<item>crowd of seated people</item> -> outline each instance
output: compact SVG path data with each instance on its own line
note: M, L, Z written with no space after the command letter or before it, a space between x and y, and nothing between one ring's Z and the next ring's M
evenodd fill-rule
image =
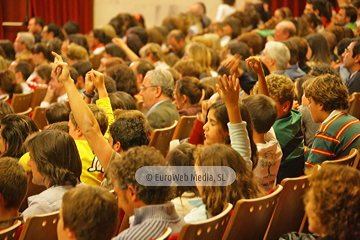
M229 203L235 206L238 200L260 198L273 191L283 179L310 174L311 186L305 196L306 211L309 221L309 229L314 235L284 234L280 239L354 239L360 238L359 211L360 182L358 169L338 166L315 167L327 160L335 160L348 156L353 148L360 146L360 121L346 112L352 95L360 91L360 42L357 29L360 24L360 0L354 0L340 7L332 20L330 3L326 0L308 0L303 14L296 18L288 7L277 8L272 15L265 0L255 4L247 3L237 10L234 0L223 0L213 21L206 14L205 4L198 2L188 7L190 11L166 17L160 26L146 28L144 18L139 14L120 13L109 20L108 24L82 35L76 22L70 20L61 28L55 23L45 23L39 15L29 19L28 32L19 32L13 44L7 40L0 40L0 95L8 100L0 101L0 169L3 173L0 177L0 233L19 219L23 225L29 217L59 211L60 218L57 230L58 239L157 239L168 226L176 237L184 224L204 221L220 214ZM139 181L137 170L149 167L169 166L192 170L203 175L202 169L222 166L234 169L234 182L226 186L208 185L172 186L160 184L148 186ZM183 116L191 116L195 119L190 135L179 145L173 144L166 157L150 145L153 130L170 128ZM39 106L45 109L47 126L40 130L30 117L16 114L10 105L14 94L35 92L39 87L47 91ZM25 191L36 184L46 189L36 193ZM126 217L130 218L128 228L119 227ZM20 212L20 206L25 204L25 210Z

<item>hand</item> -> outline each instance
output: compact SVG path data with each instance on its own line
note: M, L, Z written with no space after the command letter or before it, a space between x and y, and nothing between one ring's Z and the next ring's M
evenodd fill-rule
M229 70L230 74L238 78L243 74L243 70L240 67L241 60L241 56L237 54L235 54L235 55L228 58L225 63L224 66L225 67Z
M264 73L260 60L258 57L250 57L245 60L248 66L250 66L256 74L261 75L265 74Z
M225 103L227 105L229 104L238 106L239 98L240 87L238 79L236 77L232 76L227 77L226 75L223 75L223 77L219 76L218 78L219 84L216 85L217 91L220 97Z
M52 55L56 57L52 66L52 73L55 78L60 82L64 83L69 81L73 82L70 76L69 68L67 64L68 63L64 63L61 57L61 56L54 52L52 52Z
M94 91L95 88L94 83L92 79L91 74L92 71L90 71L86 73L85 80L85 89L87 94L92 95Z
M127 44L122 40L124 39L118 38L114 38L113 37L112 42L118 46L118 47L122 48Z
M202 122L205 123L207 115L208 109L209 106L211 105L208 100L204 100L204 102L203 100L201 104L202 106L202 112L197 114L197 119Z
M292 109L299 110L299 105L298 101L294 100L293 102Z
M90 73L91 78L95 87L98 89L102 87L105 87L104 80L104 75L101 73L95 70L91 70Z

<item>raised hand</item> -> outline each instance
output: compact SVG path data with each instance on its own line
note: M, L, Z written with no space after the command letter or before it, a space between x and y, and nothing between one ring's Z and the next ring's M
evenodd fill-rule
M92 79L91 74L92 70L88 72L87 71L85 78L85 89L87 94L92 95L94 91L95 87L94 83Z
M264 73L260 60L258 57L250 57L245 60L248 66L250 66L256 74L261 75L265 74Z
M113 37L112 42L118 46L118 47L123 48L126 44L123 40L123 39L116 37L118 38L114 38Z
M235 55L228 58L227 59L224 65L224 67L228 69L231 75L235 76L236 78L240 77L243 73L243 71L240 67L241 61L241 56L237 54L235 54Z
M95 70L91 70L93 71L90 71L90 75L94 85L98 90L99 88L104 86L104 75L102 73Z
M61 56L54 52L52 52L52 54L55 58L52 68L53 76L60 82L64 83L68 81L72 81L70 75L68 64L64 62L63 61L61 57Z
M228 77L225 75L221 76L218 77L219 84L216 85L217 91L220 97L225 103L227 105L238 105L239 97L240 87L238 79L234 76L230 76Z

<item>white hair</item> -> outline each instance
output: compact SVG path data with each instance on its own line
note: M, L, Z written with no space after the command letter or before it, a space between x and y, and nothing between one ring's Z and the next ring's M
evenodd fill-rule
M282 42L270 41L271 42L267 42L265 46L267 54L269 58L273 58L275 60L277 68L280 70L285 70L288 62L290 61L290 52L287 46L283 43Z
M162 88L162 90L163 94L169 97L172 97L174 88L174 80L172 75L169 70L163 69L154 69L156 70L151 70L147 72L146 76L148 76L150 77L150 81L149 81L151 86L158 86Z

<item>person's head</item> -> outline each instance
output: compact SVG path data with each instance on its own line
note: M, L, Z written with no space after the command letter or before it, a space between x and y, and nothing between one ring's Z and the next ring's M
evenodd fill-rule
M310 54L307 55L307 59L316 62L321 62L329 64L331 62L330 53L326 39L324 36L318 33L314 33L307 36L305 38L311 50Z
M45 112L46 118L49 124L53 124L53 123L65 121L69 121L69 118L70 110L65 103L52 103L46 108Z
M26 81L31 74L31 68L29 63L22 61L18 61L20 62L15 62L16 64L14 68L14 72L16 77L16 79L20 79Z
M26 138L31 134L38 131L37 127L33 120L28 117L23 115L9 114L2 119L0 123L1 127L0 155L2 157L8 157L19 158L26 152L23 148L23 144Z
M289 40L297 45L298 53L298 61L301 62L305 62L307 60L306 57L308 50L309 47L307 42L304 38L300 37L291 37Z
M309 100L309 108L314 122L323 122L327 117L333 110L346 110L348 107L348 90L347 88L339 77L328 74L324 74L314 78L305 88L305 95Z
M58 130L62 131L66 133L70 132L69 131L68 121L64 121L62 122L58 122L48 125L45 130Z
M237 201L241 199L251 199L263 196L264 195L263 191L254 178L252 171L248 169L247 165L241 155L231 147L224 144L216 144L203 148L198 148L195 157L195 166L205 166L209 167L216 166L224 166L232 168L235 172L236 176L235 180L231 185L221 186L202 186L198 187L200 195L206 206L206 209L213 215L219 214L223 209L226 203L236 204Z
M340 7L340 8L334 19L334 23L339 26L343 26L349 23L353 23L357 20L357 16L358 16L356 8L351 6L342 6L344 7Z
M53 57L47 45L43 43L36 43L32 48L31 50L32 54L31 58L34 65L37 66L41 65L42 64L48 64L48 63L53 61L54 58Z
M172 52L176 53L174 54L179 54L185 47L185 36L181 30L177 29L173 30L167 35L167 43Z
M22 93L22 89L21 85L17 84L16 81L15 74L11 71L7 69L5 70L0 71L0 93L3 94L9 94L11 99L14 93Z
M192 105L199 103L199 102L203 95L206 90L210 91L208 95L207 100L214 92L214 90L209 86L200 83L200 82L197 78L193 77L184 77L176 82L173 95L174 97L174 103L176 107L178 110L189 107Z
M320 34L324 36L327 42L328 47L330 52L333 53L335 48L337 44L337 39L334 33L329 31L325 31L327 30L323 31Z
M83 34L78 33L76 34L70 34L68 37L69 44L70 43L75 43L79 45L84 47L87 51L89 50L89 46L88 46L86 38Z
M340 40L337 46L337 50L338 56L339 56L342 61L344 57L344 55L345 49L349 46L352 41L352 39L350 38L344 38Z
M4 101L0 101L0 122L6 115L14 113L14 111L11 105L5 101L4 103Z
M277 41L283 41L292 37L296 34L296 27L293 22L286 20L284 20L276 25L274 33L274 40Z
M330 65L322 63L317 63L312 69L310 73L310 75L315 77L326 74L329 74L340 77L339 72L331 67Z
M15 60L15 49L11 41L7 39L3 40L0 40L0 45L4 51L6 56L6 59L13 60Z
M199 78L201 73L201 66L199 63L192 59L189 59L185 60L180 60L173 66L173 70L174 69L181 74L181 77L179 76L180 78L184 77L192 77Z
M147 44L148 40L148 35L146 29L143 27L138 26L134 26L134 27L129 28L127 32L127 34L134 34L138 36L141 41L143 45Z
M207 47L204 44L200 43L193 42L193 43L188 44L185 49L185 53L183 58L184 60L188 59L192 59L200 64L201 68L201 73L207 76L210 76L211 66L210 68L211 62L211 54Z
M205 5L204 4L200 2L195 2L197 3L193 3L190 7L189 11L197 16L200 20L206 13Z
M36 76L36 82L42 84L49 84L49 83L51 80L51 76L52 68L48 65L41 65L35 68Z
M27 175L25 169L20 165L16 159L9 157L0 157L0 169L2 173L0 176L0 208L3 212L7 210L15 210L17 214L21 204L26 196L27 188ZM0 221L5 219L0 215Z
M14 48L16 53L19 53L23 51L32 49L32 48L35 43L35 38L33 35L33 34L26 32L18 32L17 36L14 42Z
M133 117L127 117L125 118L120 118L115 121L110 127L109 131L110 131L109 143L112 148L117 152L121 152L126 151L131 148L137 146L147 146L149 142L147 125L145 125L144 119Z
M351 74L359 70L360 68L360 40L354 39L353 39L351 43L345 48L345 51L343 57L343 67L347 68Z
M144 205L163 204L169 200L171 191L171 187L167 186L145 186L137 182L135 178L135 174L138 169L145 166L166 166L166 162L163 155L159 151L151 147L144 146L140 147L133 147L124 153L121 159L116 159L111 162L109 168L108 167L110 177L114 183L114 189L118 199L118 206L123 209L128 216L134 215L134 209Z
M28 164L31 168L33 176L33 184L44 186L48 188L52 186L77 185L80 181L80 177L82 170L82 165L76 145L72 137L67 133L57 130L47 130L31 135L24 144L27 150L30 154L30 160Z
M135 101L134 97L133 97L129 94L125 92L121 91L116 91L114 94L119 98L121 99L125 106L125 109L128 110L135 110L137 109L136 105L136 101Z
M95 117L97 121L102 134L104 135L108 127L108 119L106 115L105 110L94 104L88 104L88 106L92 113ZM72 112L70 112L69 119L69 129L70 127L69 134L75 139L76 139L83 136L81 131L78 125Z
M107 75L111 77L116 83L116 90L119 91L123 91L128 93L132 96L136 95L138 92L136 77L134 73L130 67L125 64L120 64L107 69L106 68Z
M145 128L148 133L148 137L151 133L149 125L149 124L145 116L141 111L137 110L128 110L118 109L114 111L114 119L115 121L121 118L136 118L141 122L142 122Z
M256 34L258 33L247 32L240 35L237 39L239 42L243 42L248 45L249 49L251 55L256 55L260 53L263 48L263 40L260 35Z
M52 38L59 37L61 39L63 39L63 36L59 26L55 23L52 22L50 23L45 24L42 30L41 35L42 38L48 41L54 39Z
M89 61L84 60L80 60L70 66L76 69L78 73L78 78L74 80L78 89L84 89L85 87L85 79L86 73L92 69L92 63Z
M296 99L298 102L298 104L303 106L304 107L308 106L308 101L304 94L304 89L309 82L314 78L313 76L305 75L295 80L294 85L295 83L295 95Z
M115 196L108 191L107 189L96 186L79 186L68 191L63 195L62 204L59 215L59 222L57 226L57 235L59 240L66 240L70 239L83 240L98 240L96 239L110 240L115 232L118 222L118 214L119 210Z
M277 110L275 101L270 98L266 96L261 94L253 95L246 98L242 101L249 111L252 121L254 125L254 130L258 133L262 134L267 133L275 122L277 118Z
M72 34L77 34L79 31L79 24L77 22L70 20L71 21L67 21L63 26L63 30L64 34L66 37Z
M360 172L356 169L349 166L333 165L322 166L319 170L311 172L309 178L310 188L307 192L304 199L305 207L305 211L308 215L309 231L320 235L332 237L335 239L360 239Z
M109 43L105 45L105 51L103 55L103 57L108 58L114 57L118 57L124 59L126 58L126 55L124 51L119 47L115 44L113 43Z
M45 25L43 19L41 17L37 16L33 17L29 20L27 28L29 33L35 34L39 34L44 26Z
M290 9L286 7L282 7L275 10L274 15L272 18L272 19L275 23L276 24L280 23L282 21L287 19L292 18L292 13Z
M308 0L305 6L304 13L313 13L317 16L320 17L322 16L326 18L327 22L330 22L332 17L331 6L330 2L326 0Z
M76 62L82 60L88 61L89 60L89 56L87 50L83 47L75 43L71 43L68 45L68 49L66 52L66 61L70 67L72 65Z
M292 108L293 101L295 97L295 87L293 82L289 78L275 74L271 74L267 76L266 75L266 80L269 91L270 97L276 102L277 110L277 119L278 119L284 116L290 112ZM254 93L256 94L258 90L258 82L254 87Z
M288 40L283 41L282 43L284 43L287 47L288 48L290 53L290 57L289 64L291 65L295 65L298 61L298 47L296 43L295 42L288 39Z
M171 98L173 94L174 84L174 80L171 73L167 70L163 69L155 69L148 72L145 77L143 83L141 87L140 94L143 98L143 107L149 109L156 103L163 100Z
M284 43L280 42L271 41L266 43L265 48L262 55L261 56L261 60L264 64L270 71L271 72L278 70L285 70L290 59L290 52L286 45Z
M112 110L115 111L117 109L121 109L125 110L126 108L122 100L116 95L114 93L116 90L113 92L108 94L108 98L109 97ZM92 98L91 102L94 104L96 104L96 102L99 98L99 95L97 94Z
M137 84L139 87L142 83L145 76L148 71L156 69L155 68L155 66L149 60L145 59L140 59L135 61L130 64L130 67L134 73L137 79Z
M101 29L93 29L93 30L89 32L87 40L88 45L90 49L91 49L99 45L100 44L106 44L110 42L111 42L111 38L105 34L105 32Z
M142 47L139 51L139 53L142 59L147 59L153 63L157 62L158 61L164 62L165 58L165 57L160 45L156 43L148 43Z

